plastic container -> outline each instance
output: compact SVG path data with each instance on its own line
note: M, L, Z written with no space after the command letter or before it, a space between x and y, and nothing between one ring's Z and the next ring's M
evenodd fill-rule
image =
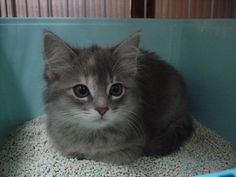
M183 75L188 85L190 98L191 110L195 118L208 127L214 130L232 143L233 147L236 148L236 72L236 20L146 20L136 19L118 20L112 19L108 20L82 19L3 19L0 20L0 146L3 144L10 131L26 121L43 114L44 110L42 99L42 92L44 87L44 83L42 79L43 66L42 51L42 39L44 30L50 30L56 33L67 42L76 46L81 46L85 47L90 45L96 43L104 47L112 45L124 38L131 33L141 29L143 33L141 41L141 46L146 49L156 52L164 59L176 67Z
M221 171L208 174L196 176L197 177L236 177L236 169L229 169L227 170Z

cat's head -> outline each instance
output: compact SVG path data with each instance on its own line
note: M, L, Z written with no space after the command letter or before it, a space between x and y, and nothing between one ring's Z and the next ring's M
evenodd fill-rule
M126 122L127 124L131 123L135 117L137 106L137 97L138 91L136 85L136 78L138 73L137 60L137 56L139 52L140 31L135 33L115 46L110 48L101 48L95 45L89 48L73 48L67 44L51 32L45 32L44 37L44 53L45 63L44 78L47 83L47 87L44 96L47 114L57 120L66 123L70 122L71 123L80 125L81 127L95 129Z

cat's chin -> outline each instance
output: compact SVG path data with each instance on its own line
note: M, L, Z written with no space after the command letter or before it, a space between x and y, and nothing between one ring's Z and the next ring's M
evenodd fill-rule
M82 128L93 129L101 129L106 127L110 125L110 121L107 119L103 117L100 118L99 118L89 121L83 122L82 126L84 127Z
M99 118L93 121L96 122L101 122L102 123L108 121L106 118L102 117Z

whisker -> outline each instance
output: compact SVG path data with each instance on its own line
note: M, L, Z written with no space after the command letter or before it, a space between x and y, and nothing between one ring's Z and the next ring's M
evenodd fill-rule
M121 110L123 111L119 114L127 118L126 120L128 124L129 127L133 128L136 132L137 134L141 135L143 134L141 125L139 125L141 124L136 122L140 120L137 120L137 116L135 112L134 111L126 110Z

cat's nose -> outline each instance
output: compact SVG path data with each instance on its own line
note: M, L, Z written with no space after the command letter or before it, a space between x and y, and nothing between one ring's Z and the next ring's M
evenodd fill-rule
M103 115L107 112L109 108L107 107L97 107L96 110L102 115Z

